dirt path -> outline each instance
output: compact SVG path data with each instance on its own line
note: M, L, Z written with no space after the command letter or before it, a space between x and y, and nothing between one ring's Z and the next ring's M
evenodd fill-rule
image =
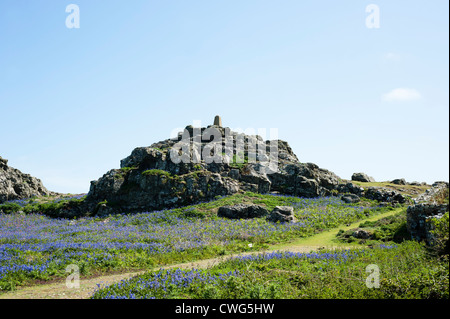
M19 288L15 291L10 292L0 295L0 299L86 299L90 297L97 287L97 283L102 286L109 285L122 280L130 278L145 272L140 272L130 272L121 274L107 275L86 279L80 278L80 287L71 289L66 287L65 281L49 284ZM160 269L179 268L183 269L202 268L207 268L218 264L224 260L234 256L265 253L275 251L308 252L324 248L328 249L349 248L357 246L341 245L337 244L332 241L339 229L347 230L357 227L361 221L349 225L328 230L310 237L299 239L293 242L274 245L263 251L242 253L192 262L171 265L155 268L155 270ZM398 212L398 209L390 212L372 217L364 220L374 221L394 214Z

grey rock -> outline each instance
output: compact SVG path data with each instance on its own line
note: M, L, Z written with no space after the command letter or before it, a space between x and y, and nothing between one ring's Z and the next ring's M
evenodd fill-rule
M0 156L0 203L11 200L26 199L35 196L40 196L56 194L47 190L42 183L42 181L28 174L24 174L19 170L8 166L8 161Z
M432 244L433 240L433 236L431 232L433 228L431 221L432 218L441 218L445 213L449 211L449 206L446 204L441 205L421 203L407 207L407 227L408 231L411 235L411 239L420 241L423 240L428 244Z
M350 182L349 183L343 184L339 184L337 187L338 192L346 194L347 193L354 194L358 196L362 196L364 192L364 188L358 186Z
M449 188L449 183L445 182L434 182L432 186L423 193L418 196L413 200L416 204L423 203L435 204L435 199L440 193Z
M224 206L220 207L218 211L218 217L221 217L231 219L247 219L264 217L269 213L267 209L259 205L247 204L236 204L238 205Z
M121 169L112 169L99 179L91 182L91 188L84 202L86 207L76 209L90 211L100 202L105 200L118 212L128 212L149 211L183 206L213 199L217 196L223 196L245 191L264 193L273 192L304 197L328 196L339 185L340 179L337 175L312 163L300 163L287 142L279 140L265 141L259 136L251 136L234 132L227 128L212 125L207 128L196 128L189 126L174 139L157 142L148 147L139 147L133 150L130 155L121 161ZM248 162L238 164L222 159L217 162L207 163L204 158L205 154L213 156L217 151L211 147L211 132L216 132L222 139L214 142L219 155L221 146L243 143L239 158L248 158ZM188 151L184 157L187 161L174 161L172 156L181 154L180 147ZM252 154L256 155L252 163L248 157ZM200 161L192 161L202 155ZM265 151L260 157L258 150Z
M352 234L353 237L360 239L367 239L371 238L371 234L372 235L369 231L361 229L356 229Z
M406 198L400 193L394 190L382 187L369 187L365 192L364 197L365 197L372 200L376 200L380 202L400 203L401 204L406 202Z
M372 177L371 177L364 173L354 173L351 178L351 180L355 181L366 182L375 182L375 179Z
M342 196L341 195L341 200L345 202L346 203L356 203L360 202L360 197L354 194L346 194Z
M287 206L276 206L267 218L268 221L273 222L288 223L292 222L296 222L296 218L294 216L294 212L293 207Z
M395 179L390 182L397 185L407 185L406 180L402 178L400 179Z

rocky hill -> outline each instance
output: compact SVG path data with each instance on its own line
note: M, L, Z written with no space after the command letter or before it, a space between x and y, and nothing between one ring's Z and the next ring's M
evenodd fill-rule
M87 212L99 215L148 211L185 206L240 192L277 193L302 197L313 197L343 194L353 194L345 199L351 202L358 202L361 196L385 202L405 202L405 198L397 192L391 190L371 188L367 190L344 181L331 171L318 167L315 163L301 163L286 141L278 140L265 140L260 136L233 132L230 128L221 126L221 121L216 119L215 125L199 128L188 126L174 139L168 139L153 144L147 147L138 147L126 158L121 161L119 169L111 169L99 179L91 182L90 190L82 205L64 213L64 215L82 215Z
M36 196L50 195L52 193L45 188L40 180L28 174L23 174L20 170L7 166L8 161L0 156L0 203L10 200L24 199Z
M340 179L337 175L312 163L300 163L287 142L281 140L265 141L260 136L239 134L219 125L211 125L206 128L196 128L189 126L174 139L168 139L153 144L147 147L139 147L133 150L131 155L121 161L121 168L110 170L98 180L91 182L90 190L85 201L89 207L83 209L101 211L99 213L146 211L182 206L213 199L217 196L230 195L239 192L249 191L263 193L274 192L305 197L328 196L339 185Z

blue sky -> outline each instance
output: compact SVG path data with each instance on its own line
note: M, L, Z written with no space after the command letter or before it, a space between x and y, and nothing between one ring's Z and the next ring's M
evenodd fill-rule
M181 1L19 0L1 0L0 6L0 156L8 159L10 165L41 179L49 190L68 193L88 192L90 181L99 178L110 169L119 167L120 160L128 156L135 147L146 146L169 137L173 129L200 121L205 125L211 124L216 113L222 116L223 125L233 128L277 128L279 138L288 141L301 162L313 162L348 180L353 172L365 172L380 181L403 177L410 181L449 180L449 150L449 33L448 1L345 1L187 0ZM77 4L80 10L80 29L66 28L66 5ZM366 6L373 3L380 9L380 28L366 27Z

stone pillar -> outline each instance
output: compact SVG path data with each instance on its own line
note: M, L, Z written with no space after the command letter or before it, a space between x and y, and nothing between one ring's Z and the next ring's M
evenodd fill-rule
M216 115L218 116L215 116L214 123L214 125L221 127L222 127L222 122L220 116Z

